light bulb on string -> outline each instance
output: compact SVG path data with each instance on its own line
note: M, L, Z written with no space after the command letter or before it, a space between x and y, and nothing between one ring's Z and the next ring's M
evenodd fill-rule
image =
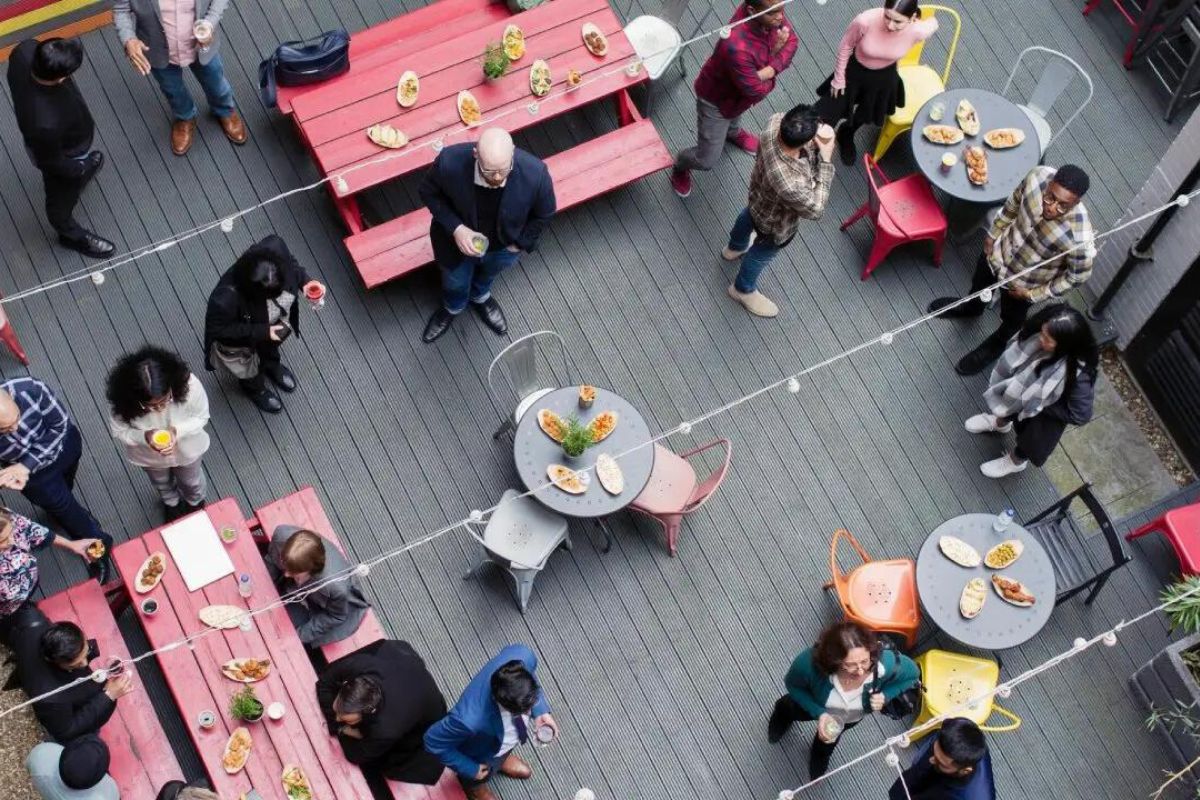
M91 273L90 277L93 283L97 286L101 285L106 281L106 277L103 272L99 271Z
M911 739L907 733L900 735L897 740L897 744L902 748L906 748L910 747L912 743Z
M595 794L590 788L583 787L578 790L574 796L574 800L595 800Z
M1109 631L1104 634L1103 635L1101 640L1104 645L1108 647L1114 647L1117 643L1117 636L1115 631Z
M1190 202L1190 196L1187 194L1180 194L1177 198L1175 202L1178 207L1183 208L1187 206Z
M220 226L221 231L227 234L233 232L235 221L233 217L227 217L229 218L221 219Z
M729 39L732 34L732 28L729 26L725 26L720 29L719 33L720 39Z
M527 110L530 115L538 115L540 107L538 102L535 101L528 104Z
M1073 644L1074 649L1081 650L1085 648L1088 644L1087 640L1082 637L1078 637L1074 639Z
M641 64L640 60L635 60L628 65L625 70L629 77L635 77L640 73Z
M797 378L793 376L788 378L786 385L787 390L789 393L796 394L800 392L800 383Z
M434 153L440 152L444 148L444 144L443 139L439 138L432 141L430 146Z
M996 693L997 696L1003 699L1006 699L1010 697L1012 692L1011 687L1004 685L1002 685L997 688Z
M349 191L349 185L342 175L335 176L335 186L338 192L345 193Z
M778 795L777 800L794 800L795 794L793 790L781 790Z
M98 684L102 684L106 682L108 678L108 670L104 669L96 669L90 676L91 680Z
M885 346L889 346L893 343L894 339L894 334L890 332L885 332L880 336L879 340L881 344Z
M899 765L900 761L899 755L889 749L888 753L885 756L885 763L890 767L896 767Z
M367 564L363 563L355 567L353 571L353 576L360 578L365 578L369 576L371 567Z
M992 299L993 295L993 291L991 288L987 288L981 291L979 298L983 303L990 303Z
M686 435L691 433L692 429L692 424L689 422L682 422L678 427L679 433Z
M478 523L482 522L483 518L483 512L478 509L474 509L469 512L469 520L473 523Z

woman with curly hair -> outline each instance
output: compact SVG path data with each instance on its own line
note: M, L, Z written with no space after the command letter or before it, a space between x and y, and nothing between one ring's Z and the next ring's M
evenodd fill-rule
M210 443L205 427L209 419L208 400L202 384L178 355L162 348L148 345L121 358L109 374L107 385L107 397L111 407L110 429L115 439L124 445L128 462L144 469L161 497L167 522L204 507L206 486L201 460Z
M911 659L881 645L875 633L851 620L829 626L821 632L814 646L803 651L794 660L785 678L787 692L776 703L768 725L768 740L773 743L779 742L794 722L800 720L814 720L818 722L809 755L809 779L815 779L826 773L833 752L843 732L855 726L868 714L881 712L885 704L916 685L920 677L919 668Z

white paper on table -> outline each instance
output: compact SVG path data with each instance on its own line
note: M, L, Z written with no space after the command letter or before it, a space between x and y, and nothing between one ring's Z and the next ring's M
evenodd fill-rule
M173 560L185 582L189 592L198 590L235 571L227 551L207 514L191 514L184 519L162 529L161 534Z

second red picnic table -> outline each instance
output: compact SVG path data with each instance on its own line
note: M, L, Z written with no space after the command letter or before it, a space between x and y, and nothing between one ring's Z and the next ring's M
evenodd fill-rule
M309 780L315 797L343 800L372 800L372 794L360 769L346 761L335 738L330 736L315 695L315 673L285 609L281 606L254 617L250 630L234 629L213 632L186 645L158 654L158 660L178 708L215 791L224 798L236 798L253 787L266 800L285 797L280 779L285 765L299 765ZM229 526L237 531L236 539L226 546L235 572L190 593L158 528L115 548L113 554L151 646L157 649L208 629L199 619L199 610L212 604L260 608L279 598L237 503L227 498L204 510L216 531ZM230 696L243 685L225 678L219 667L230 659L246 657L270 658L272 667L268 678L253 685L262 703L283 702L286 712L282 720L246 724L253 738L252 752L243 770L231 775L224 772L222 757L227 739L239 723L228 715ZM167 556L167 567L159 586L142 596L134 586L144 560L155 551ZM241 572L250 575L253 595L243 599L238 592L236 576ZM147 617L139 607L144 597L156 598L160 606L156 614ZM205 731L197 721L202 711L214 712L217 724Z

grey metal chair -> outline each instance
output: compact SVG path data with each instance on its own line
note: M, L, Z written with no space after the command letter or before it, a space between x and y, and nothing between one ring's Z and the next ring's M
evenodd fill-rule
M1131 560L1124 550L1123 542L1102 505L1091 490L1091 484L1085 483L1028 522L1024 526L1044 547L1053 565L1058 589L1056 605L1086 589L1091 588L1084 604L1091 604L1112 573ZM1097 546L1098 536L1087 536L1070 513L1070 506L1077 497L1097 521L1107 552Z
M1029 119L1038 134L1041 155L1045 153L1053 141L1077 118L1093 97L1094 89L1092 80L1086 71L1075 61L1061 52L1041 46L1030 46L1020 53L1001 94L1007 97L1025 57L1036 51L1047 55L1048 59L1032 92L1020 107ZM1052 109L1076 79L1081 79L1087 87L1087 96L1058 129L1053 129L1048 118Z
M475 577L485 565L494 564L506 570L514 580L519 608L524 615L538 573L543 569L551 554L559 547L572 548L567 520L547 508L531 497L523 496L514 489L504 491L499 505L488 520L481 535L476 529L476 524L468 522L466 526L471 535L484 547L485 557L478 565L464 574L464 581Z
M489 388L494 398L503 405L512 404L513 411L507 415L493 436L494 440L515 429L517 423L535 402L561 385L569 373L565 342L555 331L538 331L519 338L511 343L495 357L489 366L487 376ZM553 361L539 356L539 343L558 351ZM506 395L497 384L502 375L510 394ZM562 371L560 375L553 374L560 362Z
M650 80L647 86L647 116L651 112L653 85L661 79L673 63L678 65L681 78L686 76L686 64L681 57L684 41L695 37L714 11L713 4L709 2L703 3L704 12L697 17L695 25L686 37L681 30L681 22L687 10L688 0L665 0L658 14L644 14L630 20L624 27L624 32L642 63ZM622 13L623 18L628 19L633 10L634 2L630 1Z

